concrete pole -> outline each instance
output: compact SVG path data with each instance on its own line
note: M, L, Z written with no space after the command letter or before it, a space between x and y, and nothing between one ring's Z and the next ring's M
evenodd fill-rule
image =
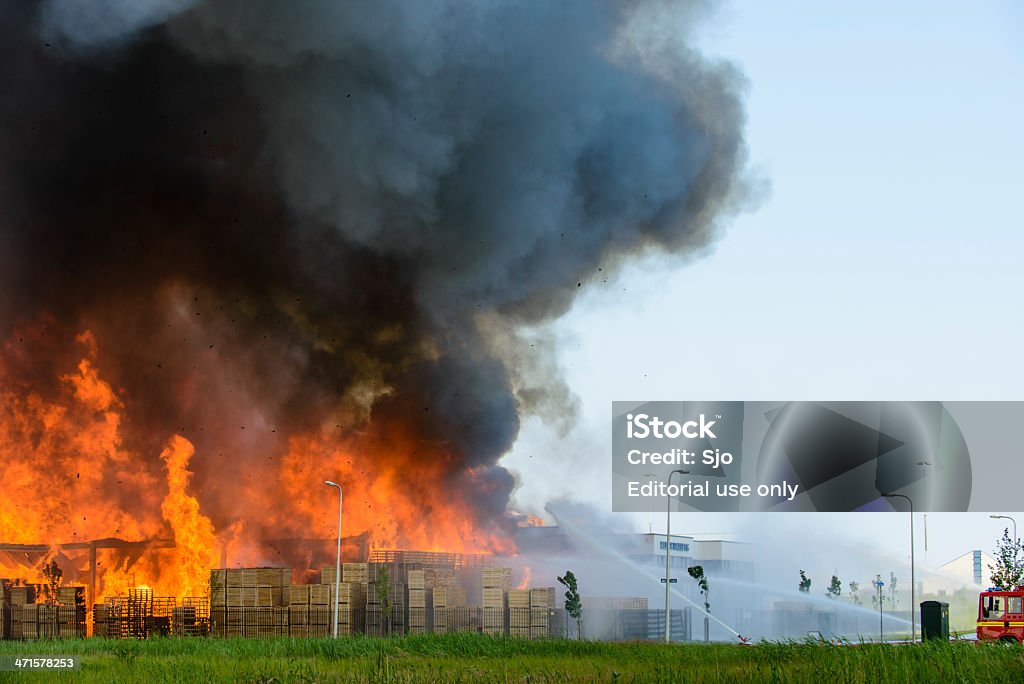
M910 512L910 532L911 554L911 607L912 629L912 643L916 643L916 612L917 612L915 588L915 568L914 535L913 502L909 496L901 494L883 494L887 498L902 498L908 501Z
M337 487L339 492L339 505L337 546L336 567L334 597L333 626L333 638L337 639L338 635L338 625L340 593L340 559L342 532L342 516L343 494L341 486L330 481L325 481L325 485Z
M666 538L665 561L665 623L664 638L666 644L670 643L670 547L671 543L670 536L670 528L671 496L666 492L667 505L666 520ZM689 471L678 469L670 472L667 483L670 487L672 477L674 474L687 475Z

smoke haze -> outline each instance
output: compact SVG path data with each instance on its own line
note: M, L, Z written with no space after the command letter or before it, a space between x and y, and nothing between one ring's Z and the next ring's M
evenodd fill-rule
M573 402L544 346L528 347L519 331L565 313L580 288L640 252L687 253L712 241L717 223L744 201L743 81L731 66L707 61L687 44L685 31L666 38L663 22L669 15L688 30L709 7L704 3L307 2L55 1L6 4L0 20L0 319L8 336L0 360L3 391L60 403L63 376L88 355L123 407L116 440L141 469L161 473L160 454L175 433L193 444L191 489L219 532L241 520L262 537L329 533L332 517L300 506L284 521L269 515L281 491L299 499L334 471L381 488L399 478L414 520L428 518L454 498L474 529L500 534L515 478L498 462L516 439L521 414L536 410L552 421L571 421ZM440 545L448 539L415 537L406 527L353 517L351 533ZM0 457L6 468L27 457L12 446L38 425L5 432ZM386 504L362 493L375 517L387 517ZM114 496L111 483L99 483L90 495ZM63 470L56 454L39 467ZM86 330L94 346L74 341Z

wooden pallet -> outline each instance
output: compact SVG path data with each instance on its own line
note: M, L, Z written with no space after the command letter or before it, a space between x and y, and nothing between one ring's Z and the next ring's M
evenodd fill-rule
M433 605L433 589L416 589L410 588L408 591L408 604L409 608L426 608Z
M505 590L498 588L491 588L485 587L482 591L482 607L487 608L504 608L506 604L506 597Z
M530 604L531 608L555 608L555 589L552 587L546 587L544 588L534 588L530 589Z
M504 590L512 589L512 572L511 568L503 567L484 567L482 570L482 585L485 589L490 588L498 588Z
M342 581L353 583L365 584L369 581L368 572L368 563L344 563L342 566ZM330 576L333 577L333 573L334 569L332 567Z
M454 608L461 607L466 605L466 594L464 588L457 586L450 586L446 587L436 587L433 591L433 608Z
M507 592L507 601L509 609L516 608L530 608L530 594L529 590L512 589Z

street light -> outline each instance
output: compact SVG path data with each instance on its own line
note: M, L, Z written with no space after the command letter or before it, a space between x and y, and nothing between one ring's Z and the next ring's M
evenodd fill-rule
M932 497L928 485L928 481L927 477L929 468L932 464L927 461L920 461L915 464L922 468L924 496L924 501L921 507L924 511L930 510ZM927 518L927 513L923 513L923 520L924 542L924 558L927 571L930 566L928 564L928 541Z
M914 544L913 504L909 496L902 494L891 493L882 495L887 498L902 498L907 500L910 507L910 534L911 556L911 607L912 629L912 643L916 643L916 616L915 575Z
M665 642L670 644L670 543L670 514L672 498L666 490L667 505L666 528L666 545L665 554L666 558L665 573ZM689 474L688 470L677 469L670 472L666 486L670 487L671 483L671 479L674 474L684 475Z
M927 479L928 469L932 464L927 461L920 461L915 464L922 468L924 496L924 502L922 507L924 511L930 510L931 497L930 492L928 489L928 481Z
M337 487L339 492L339 508L337 549L334 600L333 638L338 638L338 624L340 581L340 560L342 529L342 511L343 495L341 486L331 481L325 481L324 484L330 486Z
M998 515L990 515L990 518L995 519L1006 519L1010 520L1013 524L1014 534L1014 538L1015 544L1018 540L1017 533L1017 528L1016 523L1014 518L1010 516Z
M877 591L880 622L880 636L879 643L884 642L883 613L883 593L884 581L881 580L881 576L877 574L876 579L873 583Z

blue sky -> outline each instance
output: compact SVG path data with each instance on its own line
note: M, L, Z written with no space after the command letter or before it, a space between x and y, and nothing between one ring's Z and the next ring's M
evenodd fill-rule
M981 399L1022 400L1024 381L1024 236L1021 203L1024 191L1024 4L998 1L986 3L948 2L729 2L696 32L706 53L734 61L747 78L747 135L752 167L772 187L758 207L725 223L720 239L703 254L682 262L653 257L629 266L613 283L589 285L570 314L541 333L554 336L569 385L582 402L579 424L564 438L535 418L526 421L516 448L504 462L522 475L517 505L535 511L550 499L568 495L610 511L609 422L612 400L747 399ZM779 515L771 522L807 534L830 534L849 540L851 547L870 543L897 555L907 550L907 531L889 514ZM991 549L1003 526L983 514L929 515L929 561L944 562L972 548ZM763 523L740 516L677 516L676 530L739 533ZM645 516L621 517L622 524L648 529ZM655 530L665 525L663 516L652 516Z

